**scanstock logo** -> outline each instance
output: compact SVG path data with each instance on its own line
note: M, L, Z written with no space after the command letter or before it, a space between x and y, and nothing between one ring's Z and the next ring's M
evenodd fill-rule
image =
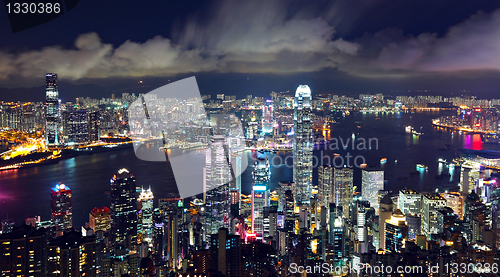
M195 77L190 77L161 87L139 97L129 106L128 113L129 127L135 153L139 159L150 162L169 162L172 169L179 193L182 198L194 196L227 185L228 188L239 186L236 181L248 164L247 156L244 152L245 144L243 129L240 120L233 114L207 114L204 107L201 96Z

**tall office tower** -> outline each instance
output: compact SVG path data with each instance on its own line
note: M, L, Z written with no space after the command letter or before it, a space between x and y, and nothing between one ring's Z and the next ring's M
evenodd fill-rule
M318 167L318 202L321 207L327 207L330 203L334 203L335 199L333 193L333 168L327 165L323 165Z
M465 201L464 210L464 219L466 228L465 237L469 244L474 243L479 240L483 241L482 240L482 231L488 227L486 221L486 213L487 211L486 206L481 200L479 196L475 192L471 192L468 196Z
M329 235L328 240L329 244L333 244L335 239L334 234L336 233L331 231L340 225L341 227L343 222L342 219L342 214L343 212L342 207L337 207L334 203L330 203L328 207L328 213L329 231Z
M210 258L210 268L216 272L222 272L222 274L228 277L233 277L241 276L242 269L241 260L241 241L240 236L236 235L230 235L227 228L221 228L217 233L211 235Z
M168 266L171 268L177 268L179 257L178 258L179 238L179 219L181 211L183 205L182 200L178 195L172 195L168 198L164 198L159 200L159 206L160 210L164 213L164 237L167 241L162 243L165 245L165 250L163 254L168 262ZM201 209L204 210L203 206Z
M415 238L419 235L421 235L421 221L422 219L420 215L406 215L406 221L408 225L408 239L417 239Z
M100 133L99 128L100 124L99 113L98 111L90 111L88 115L89 123L89 132L88 130L89 136L89 140L90 142L94 142L99 141L100 137Z
M391 253L401 253L404 245L404 241L408 238L408 226L406 223L405 215L401 212L402 211L398 209L392 214L391 218L385 221L385 233L386 242L385 240L386 248L386 252Z
M241 204L241 183L242 165L241 156L236 153L231 153L231 166L233 170L232 173L232 180L230 189L231 205L231 215L235 216L239 215Z
M82 109L78 110L74 109L71 109L64 112L63 121L63 131L65 143L69 145L76 144L83 144L89 142L89 119L87 111Z
M385 196L380 200L380 204L379 209L380 209L379 218L379 244L378 248L383 249L381 250L386 250L386 221L390 219L393 213L393 202L389 194L385 194Z
M253 184L260 184L265 185L269 182L270 176L270 167L268 159L265 157L258 157L254 162L254 168L253 166L252 176Z
M368 251L367 247L368 243L367 244L368 238L368 231L366 226L367 216L367 206L361 201L362 202L358 202L356 206L357 210L357 220L356 229L357 239L359 243L358 249L354 252L360 253L364 253Z
M353 180L353 169L345 166L344 167L336 168L334 169L333 184L333 195L335 203L339 207L343 207L343 217L348 219L349 209L347 208L353 201L353 195L354 191Z
M218 232L219 228L229 228L230 216L230 197L229 188L232 176L229 157L229 150L225 142L225 137L221 135L213 135L211 145L206 149L205 188L206 221L206 227L207 237Z
M441 193L440 195L446 200L447 206L451 208L458 217L462 220L463 220L464 210L464 201L466 197L461 196L459 192L450 192L446 193Z
M252 192L252 218L251 227L252 233L254 233L258 239L262 239L263 233L264 207L269 206L269 198L270 196L267 185L254 185Z
M138 234L142 242L146 242L148 245L152 246L153 232L153 203L154 197L152 192L150 188L147 190L142 189L137 201L138 201L140 205L140 209L138 213Z
M297 204L308 204L311 197L312 169L313 144L312 129L312 107L311 105L312 97L310 88L306 85L301 85L297 88L294 100L294 131L293 154L294 167L293 168L293 179L296 189L294 193Z
M102 207L100 208L96 207L90 212L89 217L89 227L93 229L95 233L99 231L102 231L106 232L110 230L111 228L111 212L109 208L107 207Z
M290 181L279 181L278 186L278 212L284 212L286 209L286 196L285 198L286 191L290 191L293 192L294 188L294 183ZM293 207L292 210L293 212Z
M47 240L48 240L45 228L38 228L28 225L23 225L14 228L10 233L4 233L0 235L0 275L5 276L46 276L47 266L47 259L46 255L47 251Z
M342 224L342 220L341 216L337 216L339 217L336 217L333 223L333 227L330 232L333 239L334 265L336 267L340 268L343 264L343 257L345 257L344 253L345 253L344 249L345 247L344 230Z
M422 198L421 194L413 190L409 189L404 189L399 191L399 208L403 214L408 215L420 215L421 213L421 206Z
M95 236L82 236L82 233L75 231L71 231L51 241L48 245L48 255L47 276L97 276L98 270L98 266L96 265L97 257L97 245Z
M470 187L469 183L470 183L469 177L471 169L473 168L465 164L461 166L460 180L461 190L461 195L467 196L469 195Z
M362 194L363 200L370 201L370 206L374 208L377 215L379 214L378 199L378 194L379 190L383 190L384 186L384 171L379 168L366 167L362 171Z
M277 241L278 218L278 216L277 207L264 207L263 214L263 238L265 242L270 243L271 237L273 241Z
M51 189L51 219L55 234L55 236L60 236L66 230L72 228L72 193L71 189L63 184L59 183L55 187Z
M136 243L137 235L137 203L135 194L136 188L136 183L135 178L127 169L122 168L111 178L111 191L110 196L111 204L110 208L111 212L111 231L112 241L115 247L115 250L126 249L130 250L133 249Z
M263 105L262 118L262 133L265 134L273 134L274 118L274 106L272 100L266 100L265 104Z
M422 196L422 201L422 235L425 235L429 240L431 234L437 233L439 229L437 219L437 213L440 208L446 207L446 200L438 194L434 193L428 193Z
M47 73L46 76L46 115L45 138L46 146L51 147L59 145L59 104L58 93L57 74L53 73Z

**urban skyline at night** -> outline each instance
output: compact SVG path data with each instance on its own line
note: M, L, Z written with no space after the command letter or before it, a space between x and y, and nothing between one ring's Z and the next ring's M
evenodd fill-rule
M500 276L500 3L489 1L325 1L203 1L126 3L62 0L57 3L5 3L6 18L0 21L0 260L0 276L187 277L384 276Z

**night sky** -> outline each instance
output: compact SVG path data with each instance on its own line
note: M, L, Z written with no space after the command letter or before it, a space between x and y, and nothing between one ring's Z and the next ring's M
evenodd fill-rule
M10 89L0 89L0 99L14 97L23 100L32 94L11 88L43 86L45 72L58 72L61 85L61 94L65 93L68 98L87 94L95 97L132 86L139 80L145 80L151 89L179 78L196 76L202 93L250 94L265 96L270 92L292 90L300 83L309 84L315 93L357 94L366 92L375 93L403 94L394 90L412 91L416 95L418 90L431 90L435 93L472 94L482 97L500 97L500 1L401 1L397 0L329 1L131 1L112 1L82 0L76 7L63 16L45 24L17 33L12 33L5 10L0 11L0 87Z

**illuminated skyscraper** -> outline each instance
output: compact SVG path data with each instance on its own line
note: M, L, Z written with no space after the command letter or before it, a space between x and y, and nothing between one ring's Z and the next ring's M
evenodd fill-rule
M89 112L89 138L90 142L95 142L99 140L100 138L99 126L100 126L99 112L95 111L93 112Z
M62 235L65 230L72 228L72 193L71 189L63 184L59 183L55 187L51 189L51 219L56 236Z
M228 228L230 220L230 198L229 187L231 180L231 168L229 165L229 150L225 142L225 137L221 135L214 135L211 144L206 150L205 194L206 216L206 231L208 236L218 233L219 228Z
M164 241L161 243L166 247L163 254L168 262L168 266L172 268L176 268L178 264L179 260L179 238L180 234L179 229L180 216L182 211L183 205L182 199L177 195L170 195L170 198L163 198L159 200L159 206L160 210L164 213Z
M126 169L122 168L115 174L111 180L111 192L110 196L111 204L111 229L112 241L115 245L115 249L132 249L136 242L137 234L137 203L135 195L136 187L135 177Z
M306 85L301 85L297 88L294 100L294 132L293 155L294 164L293 171L293 179L296 189L294 194L298 204L309 203L311 196L312 170L313 141L312 138L312 117L311 119L312 108L311 101L312 103L311 89Z
M47 73L46 76L46 116L45 137L46 145L50 147L51 146L55 146L59 144L59 104L58 93L57 74L53 73Z
M402 211L398 209L392 214L391 218L385 221L385 251L391 253L401 253L404 245L404 241L408 238L408 226L406 223L405 215L401 212Z
M422 196L422 202L422 220L421 220L422 234L430 238L430 235L438 233L439 227L438 228L437 216L438 210L441 208L446 207L446 200L438 194L434 193L428 193Z
M252 192L252 221L251 225L252 233L256 234L257 238L262 239L263 235L263 221L264 207L269 206L269 193L267 185L254 185Z
M63 124L65 143L70 145L75 144L81 144L89 142L89 119L88 115L87 110L81 109L71 109L64 112L63 115Z
M328 207L329 204L334 202L333 193L333 167L327 166L318 166L318 195L319 205L322 207Z
M353 169L348 167L342 167L338 168L334 168L333 173L333 198L337 207L343 207L343 217L348 219L349 209L347 208L353 201Z
M386 221L391 219L391 217L393 213L393 202L389 194L385 194L385 196L380 200L379 211L379 243L378 248L385 250L386 248Z
M400 190L399 195L399 208L403 214L408 215L412 214L413 215L417 215L421 214L421 209L422 195L417 192L413 190L409 189L403 189L405 190Z
M141 236L142 241L147 243L150 245L152 244L153 226L153 202L154 198L153 194L150 188L147 190L142 189L142 190L138 198L138 202L140 203L140 209L138 213L138 235Z
M252 174L253 183L256 184L262 184L267 185L268 182L270 178L270 166L267 158L265 157L260 157L255 160L253 169Z
M273 111L274 113L274 106L272 100L267 100L263 106L262 119L262 130L263 134L272 134L273 132L274 118Z
M111 212L109 208L107 207L102 207L100 208L96 207L90 212L89 217L89 227L91 227L94 231L95 232L100 231L104 231L106 232L110 230L111 226Z
M377 215L379 214L379 203L378 194L379 190L383 190L384 186L384 171L379 168L364 168L362 171L362 199L370 202L370 206L374 208Z

